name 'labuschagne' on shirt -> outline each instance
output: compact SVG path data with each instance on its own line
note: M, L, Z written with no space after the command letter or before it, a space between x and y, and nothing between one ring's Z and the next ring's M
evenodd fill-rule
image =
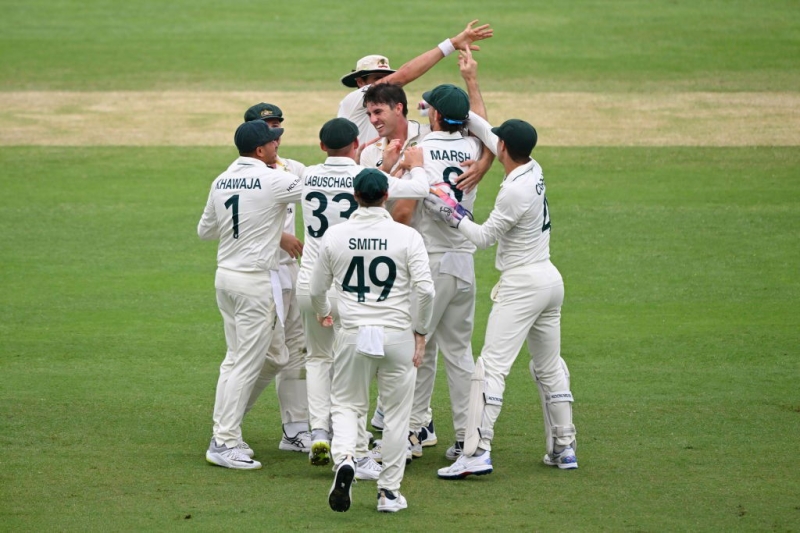
M349 249L354 250L387 250L388 243L388 239L370 238L349 238Z
M438 150L434 149L430 151L431 159L435 161L452 161L463 162L473 158L470 153L453 150Z
M353 177L349 176L344 177L330 176L318 176L312 175L306 177L304 185L308 187L335 188L346 188L351 189L353 186Z
M216 189L224 189L228 190L235 189L262 189L259 178L230 178L228 179L220 179L216 185Z

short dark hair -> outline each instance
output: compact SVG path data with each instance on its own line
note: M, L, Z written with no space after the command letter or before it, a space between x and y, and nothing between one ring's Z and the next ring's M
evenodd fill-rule
M507 142L505 145L506 151L512 160L517 163L527 163L530 159L530 152L526 153L509 146Z
M402 104L402 110L404 118L408 113L408 107L406 94L400 85L389 83L378 83L370 86L364 94L364 108L369 103L378 105L383 104L393 107L399 103Z

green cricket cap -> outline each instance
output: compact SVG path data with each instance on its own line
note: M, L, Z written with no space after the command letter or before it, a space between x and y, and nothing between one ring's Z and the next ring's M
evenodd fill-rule
M357 138L359 134L359 130L355 123L345 118L333 118L325 123L322 127L319 133L320 140L327 148L335 150L343 148L353 143Z
M282 111L277 105L262 102L251 107L244 113L244 121L277 119L283 123L284 119Z
M518 119L509 119L499 126L492 128L492 132L505 142L506 146L512 148L514 152L524 155L530 155L537 142L538 136L534 127L525 121Z
M436 87L433 90L425 92L422 96L424 100L439 112L444 118L446 122L453 124L462 124L467 120L470 108L468 95L463 89L451 84L444 84Z
M388 190L388 180L386 175L378 169L372 168L366 168L359 172L356 176L353 183L354 192L358 194L361 199L367 203L371 203L375 202L384 196Z
M236 146L240 153L248 153L252 152L259 146L266 144L279 138L283 132L283 128L270 128L263 120L253 120L241 124L237 129L234 136L234 141Z

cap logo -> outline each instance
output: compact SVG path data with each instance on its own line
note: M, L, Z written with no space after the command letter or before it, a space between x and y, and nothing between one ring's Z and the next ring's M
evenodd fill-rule
M274 113L270 110L262 110L261 113L261 117L270 116Z
M389 66L388 62L385 59L381 58L380 60L379 58L377 65L379 67L386 68L390 67Z

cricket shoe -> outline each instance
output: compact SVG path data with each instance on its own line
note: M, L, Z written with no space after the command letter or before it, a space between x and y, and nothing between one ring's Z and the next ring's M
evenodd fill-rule
M334 481L329 492L329 505L332 510L338 512L345 512L350 508L351 500L351 489L356 470L356 465L349 456L341 461L337 467L335 472Z
M328 431L321 429L314 429L311 434L311 444L309 454L309 460L312 465L317 466L323 466L331 463L331 440Z
M367 480L371 481L378 480L382 470L382 466L375 461L372 457L367 456L357 460L356 463L356 471L355 478L358 480Z
M422 447L430 447L435 445L439 442L435 433L433 420L432 420L428 425L423 427L417 432L417 436L420 442Z
M290 451L308 453L311 451L312 444L311 439L311 433L308 431L302 431L298 433L293 437L289 437L284 430L284 434L279 445L279 450L286 451Z
M227 468L235 469L250 470L258 469L262 468L262 464L254 460L240 449L236 447L229 448L225 445L221 446L217 446L213 437L206 453L206 459L209 463Z
M438 469L438 477L444 479L462 479L470 475L483 475L492 473L493 469L489 450L478 456L470 456L460 455L456 461L451 466L444 468Z
M375 440L375 444L372 449L369 450L369 455L374 461L378 463L382 463L382 439ZM413 458L410 441L406 453L406 465L411 464Z
M577 469L578 465L576 455L572 447L567 447L560 453L554 453L552 457L548 454L545 454L543 461L547 466L556 466L560 469Z
M406 499L401 495L399 491L395 492L385 489L380 489L378 492L378 497L377 510L380 512L396 512L407 508L408 506Z
M461 441L457 441L445 451L445 457L451 461L456 461L462 453L464 443Z
M238 449L244 454L251 458L254 457L255 453L252 449L246 442L242 441L235 447Z
M384 414L377 406L372 417L371 422L372 427L378 431L383 431L384 427Z
M413 432L409 432L408 440L413 459L422 457L423 453L422 444L419 438L418 433Z

